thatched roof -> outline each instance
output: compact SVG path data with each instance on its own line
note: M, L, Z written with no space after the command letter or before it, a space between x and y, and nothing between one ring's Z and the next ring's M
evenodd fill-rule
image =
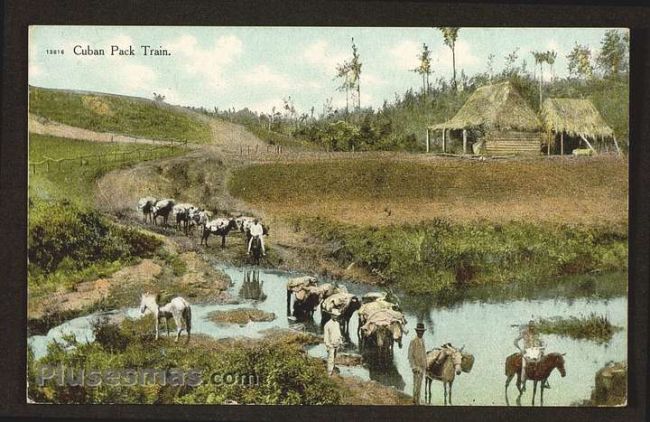
M613 137L614 134L612 128L608 126L598 111L590 101L586 99L548 98L543 103L541 113L542 119L546 129L554 132L564 132L572 136L583 136L592 138L601 137Z
M497 84L484 86L475 91L452 119L446 122L430 126L431 129L468 129L474 127L482 126L487 129L500 130L514 130L531 132L542 131L542 124L535 112L531 109L524 99L509 81Z

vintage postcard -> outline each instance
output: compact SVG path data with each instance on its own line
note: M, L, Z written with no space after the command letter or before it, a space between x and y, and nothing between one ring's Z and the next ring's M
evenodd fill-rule
M462 406L625 406L627 402L628 264L629 30L618 28L48 26L29 27L28 341L26 402L32 403L81 404L266 405L296 404Z

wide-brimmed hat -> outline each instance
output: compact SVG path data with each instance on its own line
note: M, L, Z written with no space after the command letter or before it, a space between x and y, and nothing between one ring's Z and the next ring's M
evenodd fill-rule
M422 332L426 331L425 327L423 323L417 323L415 330L417 332Z

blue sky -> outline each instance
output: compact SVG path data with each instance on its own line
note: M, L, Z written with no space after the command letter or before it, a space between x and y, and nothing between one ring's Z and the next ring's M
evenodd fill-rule
M419 76L409 70L414 68L423 42L433 51L433 80L439 77L451 78L451 51L444 45L440 31L432 28L274 27L140 27L118 26L32 26L30 30L29 55L29 84L44 87L98 91L151 98L154 91L165 94L169 103L214 108L248 108L267 113L273 105L280 105L284 97L291 96L300 111L307 111L313 105L318 114L325 99L332 97L335 108L345 105L345 94L336 90L335 66L351 56L351 37L355 39L363 65L361 77L361 105L377 107L410 87L417 89L422 85ZM486 70L488 54L495 54L495 72L503 68L505 56L518 47L519 64L525 59L530 70L533 66L532 50L555 50L559 53L553 70L559 78L567 74L566 56L577 42L590 47L595 55L600 47L600 42L607 28L461 28L456 48L457 72L463 71L468 75ZM103 48L107 56L84 56L72 54L75 45ZM161 46L170 52L172 56L142 56L140 45ZM110 45L133 46L137 55L132 57L110 56ZM63 49L64 55L47 54L46 49Z

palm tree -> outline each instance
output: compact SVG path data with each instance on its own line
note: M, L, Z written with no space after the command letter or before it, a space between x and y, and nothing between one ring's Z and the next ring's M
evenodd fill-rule
M535 63L539 65L540 69L539 82L539 102L541 108L542 100L542 91L543 69L543 63L548 60L547 59L547 53L543 52L533 51L531 52L534 57Z
M555 78L554 77L554 75L553 66L557 57L557 52L553 50L550 50L545 53L546 62L550 65L551 79Z
M455 45L458 37L459 27L437 27L442 32L445 44L451 49L452 53L452 58L453 80L453 86L454 90L457 90L456 75L455 52Z

